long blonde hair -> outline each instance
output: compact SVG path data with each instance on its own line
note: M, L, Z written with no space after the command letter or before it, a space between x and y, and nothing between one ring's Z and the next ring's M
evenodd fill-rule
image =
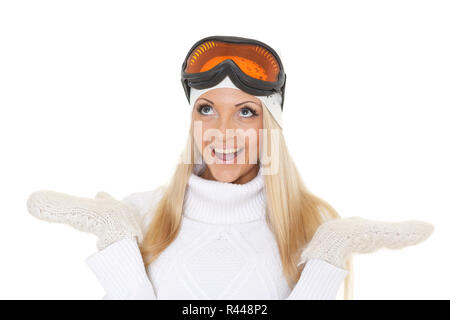
M263 126L269 133L274 129L278 129L279 170L277 174L269 175L264 175L267 206L267 213L266 218L269 226L275 236L280 254L284 274L291 288L293 287L300 277L303 268L297 266L302 250L312 238L317 228L327 220L340 217L332 206L309 191L303 182L295 164L289 153L282 131L263 103ZM177 237L182 217L184 197L189 177L193 171L193 163L195 148L193 134L193 124L192 120L187 142L171 180L166 187L161 199L153 210L152 219L140 248L146 265L152 263L169 245ZM352 299L352 272L351 259L347 263L348 275L345 280L344 291L345 299ZM270 154L271 134L268 134L266 144Z

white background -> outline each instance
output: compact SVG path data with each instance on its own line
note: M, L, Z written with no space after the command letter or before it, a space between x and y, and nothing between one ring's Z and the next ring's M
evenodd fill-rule
M104 292L83 260L96 251L96 238L62 225L50 224L34 219L26 211L26 198L34 190L47 189L88 197L103 189L120 199L132 192L149 190L168 181L187 137L190 110L180 82L181 64L187 52L196 41L209 35L232 35L258 39L274 47L281 56L287 75L284 121L284 133L302 176L311 191L331 203L342 215L389 221L417 219L434 223L435 231L429 240L417 246L395 251L384 250L355 257L355 299L449 299L450 261L450 147L450 7L448 1L134 1L16 1L0 1L0 193L0 298L79 299L100 299Z

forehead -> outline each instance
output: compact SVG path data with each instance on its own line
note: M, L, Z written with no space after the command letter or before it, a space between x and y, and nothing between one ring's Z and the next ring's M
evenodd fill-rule
M238 89L232 88L216 88L206 92L199 96L199 98L205 98L214 102L221 103L238 103L245 100L248 101L253 101L259 104L259 99L254 96L243 91Z

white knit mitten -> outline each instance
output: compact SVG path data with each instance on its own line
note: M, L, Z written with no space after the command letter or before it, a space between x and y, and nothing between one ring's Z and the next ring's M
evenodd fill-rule
M136 217L138 216L136 209L120 201L116 200L106 193L102 192L98 193L95 199L77 197L61 193L50 191L38 191L31 194L27 202L28 210L36 218L50 222L55 222L67 224L81 231L95 234L98 238L97 246L100 251L113 243L124 239L136 237L138 241L142 241L142 232Z
M336 219L328 221L319 226L311 240L301 254L299 265L304 263L310 259L320 259L340 268L344 269L345 263L352 253L368 253L373 252L381 248L398 249L417 244L425 240L430 236L434 229L431 224L419 221L409 221L393 223L373 221L356 217Z

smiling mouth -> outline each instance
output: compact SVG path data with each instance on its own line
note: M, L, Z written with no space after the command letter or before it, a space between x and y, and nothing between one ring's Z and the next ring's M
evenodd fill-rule
M216 148L212 146L211 147L212 151L211 151L212 156L219 160L218 163L228 164L229 163L234 163L234 161L237 157L244 149L243 147L241 148L232 148L226 149Z

